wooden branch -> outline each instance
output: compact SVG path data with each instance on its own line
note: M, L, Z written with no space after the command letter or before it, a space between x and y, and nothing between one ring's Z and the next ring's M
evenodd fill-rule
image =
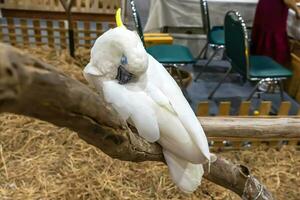
M231 139L232 138L241 138L248 139L246 138L257 139L296 139L294 138L300 139L300 117L298 116L293 117L261 117L260 118L254 117L213 117L215 118L207 117L203 117L199 118L207 136L211 138L216 138L214 137Z
M0 112L9 112L33 117L50 122L58 126L67 127L78 133L81 138L87 142L97 147L110 156L122 160L138 162L143 161L164 161L159 144L151 144L147 142L142 138L138 136L135 129L129 127L120 120L116 112L108 105L104 103L102 96L97 94L85 85L68 77L51 66L31 57L12 47L0 43ZM213 162L209 171L207 165L205 168L205 178L215 183L233 191L245 199L261 199L268 200L273 199L271 195L261 183L251 175L247 167L234 164L219 157L217 161ZM202 118L201 121L206 131L211 135L219 131L215 127L224 123L221 119L214 118ZM229 131L223 126L222 131ZM243 130L247 130L245 125Z
M159 145L152 145L131 132L127 125L122 124L117 114L109 106L104 104L103 98L90 89L85 85L62 74L53 67L39 61L13 48L0 43L0 112L9 112L33 117L50 122L58 126L62 126L67 127L78 133L80 137L89 143L99 148L107 154L114 158L133 161L156 160L162 160L161 150Z
M224 187L236 193L245 200L272 200L273 198L271 194L256 178L251 175L249 170L246 166L242 165L236 165L227 160L218 157L218 158L215 162L211 164L209 172L208 166L204 166L205 173L204 177L214 183Z

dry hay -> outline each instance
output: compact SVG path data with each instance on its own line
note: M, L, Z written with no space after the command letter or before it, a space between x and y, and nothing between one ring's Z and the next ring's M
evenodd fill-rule
M214 184L204 180L201 187L192 195L187 195L179 191L170 180L166 166L161 163L154 162L134 163L121 161L110 158L97 149L80 140L75 133L65 128L56 127L48 123L30 118L5 113L0 115L0 199L22 200L27 199L239 199L235 194ZM252 171L273 193L277 199L299 199L300 193L300 152L290 147L283 148L279 151L262 147L261 148L249 151L219 153L223 156L233 161L247 165ZM77 79L83 80L80 69L75 61L68 57L66 53L57 53L48 49L30 49L29 51L45 61L60 67L60 69Z

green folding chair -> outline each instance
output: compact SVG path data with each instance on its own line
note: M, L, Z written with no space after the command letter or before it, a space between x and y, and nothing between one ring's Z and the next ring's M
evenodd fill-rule
M210 19L208 5L206 0L200 0L200 4L202 20L203 29L207 36L207 41L205 45L198 56L198 59L202 59L206 58L208 47L210 47L214 50L213 54L209 57L207 62L204 65L194 80L195 81L197 81L205 69L210 63L220 50L224 49L225 45L224 34L224 27L222 26L213 26L211 29L210 23Z
M259 81L268 78L276 81L280 89L281 100L283 100L283 85L282 80L292 76L292 72L276 62L272 58L265 56L249 55L249 50L248 35L245 23L238 11L230 11L226 14L224 23L225 33L225 38L226 58L231 62L231 67L227 71L222 79L211 93L208 98L211 99L217 90L227 77L232 69L233 70L239 73L243 76L250 81L256 81L257 83L251 92L247 100L251 99L256 91L259 85Z
M170 45L155 45L145 49L152 56L159 62L163 64L166 67L175 67L179 76L181 87L187 98L187 91L183 88L182 77L180 71L178 68L185 65L190 64L195 64L196 60L188 48L182 45L174 44ZM130 0L130 3L135 26L140 37L145 47L145 45L143 31L139 15L136 8L134 0Z

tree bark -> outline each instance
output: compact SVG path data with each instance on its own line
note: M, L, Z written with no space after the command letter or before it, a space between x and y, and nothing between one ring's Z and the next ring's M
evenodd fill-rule
M136 129L128 125L120 120L116 112L108 105L103 100L102 96L97 94L87 86L75 80L70 78L57 70L53 67L38 60L12 47L0 43L0 112L8 112L37 118L54 124L60 126L67 127L78 133L79 136L88 143L99 148L105 153L111 157L127 161L139 162L144 161L164 161L160 146L155 143L149 143L142 138L138 136ZM236 165L222 158L218 158L211 165L209 169L206 165L204 178L233 191L244 199L255 199L268 200L273 199L270 192L255 178L251 174L246 166ZM260 122L260 126L252 127L248 127L252 122L245 118L242 124L238 126L232 123L238 119L213 118L201 118L200 120L208 136L214 136L225 133L225 137L228 133L233 133L237 136L253 133L262 138L261 129L268 132L269 123L263 125L260 119L256 119L256 124ZM299 126L299 119L272 119L283 124L288 120L290 125L294 128ZM293 136L299 135L298 131L292 132ZM270 130L269 134L274 134ZM282 129L283 133L287 131ZM236 127L235 131L232 130Z

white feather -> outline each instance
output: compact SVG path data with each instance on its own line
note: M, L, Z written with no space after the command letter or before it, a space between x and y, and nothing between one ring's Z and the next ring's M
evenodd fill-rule
M101 74L100 73L95 66L94 66L90 63L88 63L84 69L84 74L88 74L96 76L100 76Z
M161 64L145 52L141 42L136 34L124 28L116 28L107 32L97 39L91 53L91 61L86 67L84 71L85 76L89 83L95 86L98 91L103 94L106 101L112 105L115 110L119 113L122 119L133 124L137 129L140 136L151 142L158 141L163 148L163 152L173 180L180 189L186 192L192 192L200 185L203 172L202 164L210 160L210 155L207 140L203 130L199 122L175 81L164 68ZM120 85L115 79L122 55L126 56L129 64L124 67L131 73L138 77L131 83Z
M197 188L201 183L202 177L204 173L203 168L201 164L193 164L183 159L179 158L175 155L168 151L164 150L163 149L163 153L166 161L168 165L171 176L173 180L181 190L187 193L191 193L197 189Z
M103 84L103 89L105 100L113 106L124 120L130 119L138 130L139 135L146 139L147 141L151 142L155 142L159 139L160 135L159 129L156 116L154 111L151 105L154 102L142 91L132 91L125 87L121 85L116 81L104 81Z
M178 115L179 120L188 132L190 137L191 137L199 149L202 154L203 155L198 158L202 160L201 162L205 162L206 160L210 160L210 155L207 140L204 132L198 120L190 106L187 101L184 97L180 89L175 81L169 74L163 66L159 63L149 54L149 68L147 71L148 77L151 77L151 83L161 90L164 95L168 98L174 110Z

